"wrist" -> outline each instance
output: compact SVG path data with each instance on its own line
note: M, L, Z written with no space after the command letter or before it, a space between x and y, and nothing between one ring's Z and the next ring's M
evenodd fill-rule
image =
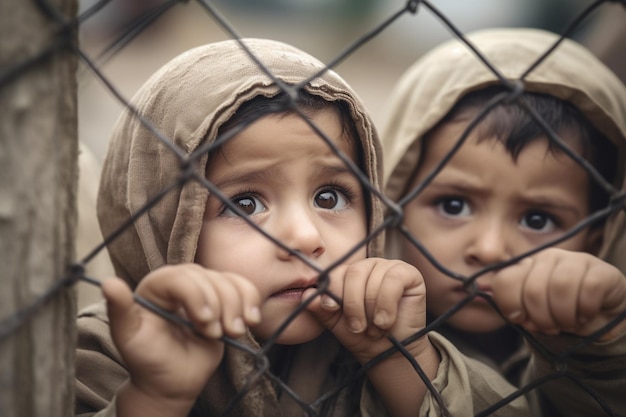
M427 393L426 385L414 368L412 361L399 351L371 368L368 372L368 378L382 399L390 414L395 417L416 416ZM438 350L431 344L429 338L426 336L410 344L406 348L411 358L415 360L429 381L435 379L441 360Z
M190 411L194 404L195 400L187 398L162 396L148 392L135 384L131 380L127 380L117 391L116 400L116 413L118 417L162 417L186 417Z
M405 348L410 357L412 357L419 365L429 379L433 379L436 375L439 365L441 361L441 357L438 351L430 341L427 335L405 346ZM403 353L398 351L389 358L390 363L396 363L398 367L407 367L407 362L410 362L410 359L406 357Z

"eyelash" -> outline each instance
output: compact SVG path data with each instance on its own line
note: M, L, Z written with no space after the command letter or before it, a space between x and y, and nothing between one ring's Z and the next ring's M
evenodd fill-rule
M358 196L358 192L355 191L352 186L343 184L336 181L332 181L319 187L316 192L317 193L322 190L327 189L333 189L338 191L346 197L349 203L353 202ZM256 189L247 189L247 190L239 192L227 198L231 202L239 198L253 197L262 201L261 192ZM226 204L222 202L218 211L220 216L229 208Z
M245 191L238 192L230 197L226 197L228 201L232 203L234 200L247 197L253 197L257 199L262 200L260 191L256 189L248 189ZM221 204L218 212L218 216L221 216L229 207L220 199Z
M458 195L442 195L436 197L432 199L431 204L434 207L440 207L444 202L448 202L452 200L457 200L461 201L465 204L471 208L471 205L469 200L465 197Z
M539 209L532 209L524 212L520 220L528 220L528 216L536 214L543 216L554 225L555 228L562 228L563 223L559 217L545 210ZM461 196L455 195L444 195L433 199L431 203L433 207L441 208L443 203L453 200L457 200L462 201L464 205L468 206L471 211L471 205L470 201L466 198Z
M354 190L353 186L340 183L336 181L332 181L318 188L318 192L325 189L333 189L337 190L343 194L347 198L348 202L354 201L358 196L358 192Z
M546 217L547 219L553 223L555 228L562 228L563 223L560 218L554 215L547 211L543 210L531 210L526 212L525 212L522 218L526 218L529 216L534 214L538 214Z

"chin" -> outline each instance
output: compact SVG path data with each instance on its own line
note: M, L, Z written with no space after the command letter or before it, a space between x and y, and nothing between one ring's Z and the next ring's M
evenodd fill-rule
M478 314L466 313L462 310L445 322L447 325L461 331L469 333L488 333L495 332L507 326L507 322L494 312L493 314Z
M283 330L280 334L274 341L274 343L285 345L293 345L306 343L319 337L323 333L324 328L317 320L310 316L306 315L301 315L291 322L287 328ZM256 338L265 342L271 339L274 334L280 326L275 326L271 329L265 328L261 325L251 329Z

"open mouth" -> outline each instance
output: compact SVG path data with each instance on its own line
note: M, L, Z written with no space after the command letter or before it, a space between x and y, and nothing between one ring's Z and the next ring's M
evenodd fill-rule
M311 284L307 285L299 285L283 289L271 295L274 298L281 298L296 299L301 300L303 293L310 288L317 288L317 284Z

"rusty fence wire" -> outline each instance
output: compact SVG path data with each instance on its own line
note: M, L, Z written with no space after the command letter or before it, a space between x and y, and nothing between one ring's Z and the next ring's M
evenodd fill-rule
M266 353L273 343L274 337L259 351L254 351L232 339L224 337L223 342L245 351L254 358L258 368L249 378L248 386L253 385L256 378L263 374L267 375L288 395L292 395L307 415L317 415L322 404L352 382L363 376L368 369L398 350L403 353L424 381L441 408L441 415L451 415L421 368L402 346L436 329L475 297L484 297L497 311L497 307L488 294L481 293L474 284L478 277L487 272L513 263L556 243L551 242L501 264L493 265L470 276L458 276L434 259L423 246L401 223L402 207L426 185L432 175L401 201L391 201L368 182L368 178L355 168L353 172L375 197L380 199L388 208L383 224L370 232L367 241L394 227L423 252L430 261L451 277L463 281L467 290L467 297L447 313L430 323L423 330L404 341L390 339L394 347L363 367L313 403L304 402L277 376L271 374ZM0 88L18 78L23 71L36 65L61 50L72 50L86 69L102 82L113 97L131 110L136 117L142 118L101 70L98 66L122 49L159 18L176 6L185 6L186 0L169 0L156 5L141 16L97 57L89 56L69 35L83 23L99 13L109 2L101 0L74 19L63 16L44 0L38 0L37 4L45 16L56 21L59 26L58 37L50 40L50 46L24 62L15 63L0 77ZM536 354L545 356L553 365L553 372L522 386L512 395L481 411L478 415L489 416L519 396L525 395L548 381L567 379L579 387L581 396L587 396L595 401L607 416L618 416L618 412L607 405L601 394L586 386L583 380L567 368L568 358L607 332L626 316L625 310L604 328L558 354L551 353L531 334L516 326L512 326L534 349ZM0 341L9 338L47 301L55 297L69 285L82 281L99 286L100 280L86 275L85 268L91 260L138 218L152 208L170 189L166 189L150 201L114 233L108 236L86 256L68 267L69 274L61 278L29 306L10 317L0 318ZM394 13L346 48L326 65L334 68L365 44L392 25L402 16L429 13L436 17L440 23L471 48L474 54L497 74L498 72L480 52L469 43L462 32L431 1L407 1ZM570 230L561 239L567 239L594 222L607 217L625 208L624 193L607 182L579 156L570 152L571 157L588 171L590 175L611 197L607 206L593 213L585 220ZM186 181L197 181L203 184L213 193L219 196L219 190L201 174L182 169L204 152L209 152L213 147L206 147L192 155L186 155L182 149L178 149L149 122L143 121L144 126L153 131L155 140L160 140L179 156L181 170L178 183L172 184L172 188ZM233 38L240 39L238 32L209 0L196 0L210 18ZM589 3L561 34L562 39L569 36L592 12L608 3L626 3L606 0ZM188 322L153 305L137 296L136 302L169 320L173 320L183 326L192 326ZM500 96L500 101L517 99L522 83L501 79L507 93ZM327 293L328 276L332 268L319 271L318 294ZM247 222L275 243L296 256L302 256L265 233L252 222ZM528 71L537 65L559 46L559 41L546 51ZM246 394L245 390L236 394L225 414ZM545 133L558 144L559 138L549 128ZM541 115L531 113L531 117L541 124ZM237 211L232 202L225 200L224 204ZM293 312L287 322L291 321L302 309ZM487 113L489 109L485 109L478 118Z

